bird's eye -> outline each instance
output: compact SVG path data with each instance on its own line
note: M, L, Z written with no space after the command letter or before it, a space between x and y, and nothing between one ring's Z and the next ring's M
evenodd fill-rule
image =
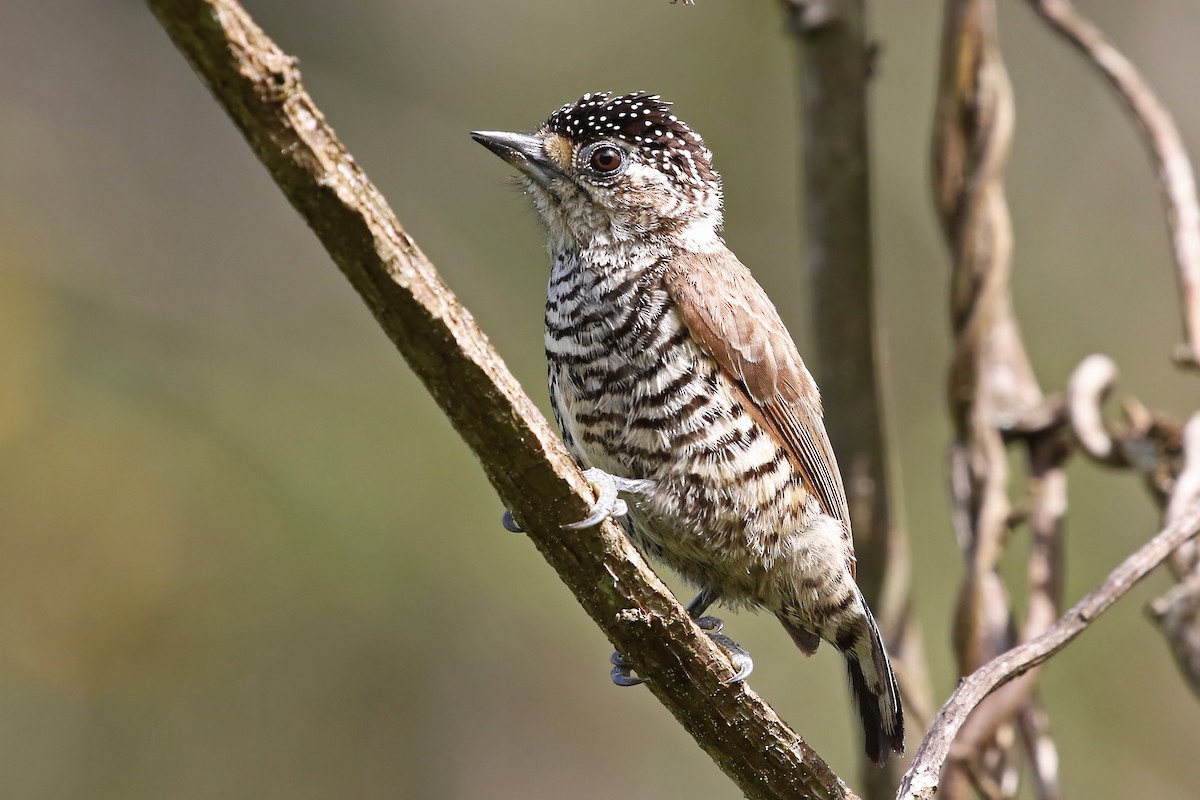
M613 146L604 146L596 149L591 155L589 163L592 169L598 173L605 174L612 173L621 167L622 163L622 152Z

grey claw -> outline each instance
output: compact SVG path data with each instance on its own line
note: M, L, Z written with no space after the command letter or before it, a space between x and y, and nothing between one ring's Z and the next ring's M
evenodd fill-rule
M628 687L640 685L646 682L644 678L633 676L628 668L614 666L610 674L612 680L615 685L623 687Z
M753 661L749 653L736 642L720 632L723 626L723 621L714 617L702 617L696 621L714 643L718 645L728 656L736 674L724 682L727 686L743 682L752 673L754 666Z
M731 665L735 668L736 672L732 677L725 681L725 685L733 685L744 682L752 672L754 667L753 661L749 654L744 652L737 654L730 654Z
M584 471L584 476L591 484L597 496L590 513L586 518L580 521L563 525L563 529L580 530L595 526L612 516L619 510L618 503L624 506L623 501L618 500L618 490L616 482L612 476L601 470L594 468ZM623 510L627 512L627 505Z
M639 685L646 682L645 678L637 677L632 674L632 665L618 652L614 651L610 657L610 662L614 665L610 675L614 684L618 686L626 687Z
M570 530L580 530L596 526L607 519L624 517L628 512L628 504L617 496L619 491L634 492L644 491L652 485L652 481L620 478L597 468L590 468L583 473L596 492L597 498L588 516L581 521L565 524L561 527Z
M724 624L721 619L709 615L695 620L698 626L702 628L712 641L726 653L734 670L734 675L725 681L725 685L734 685L745 681L753 671L754 665L751 655L736 642L720 632ZM633 675L633 666L621 653L614 651L609 658L613 666L610 674L613 683L619 686L633 686L645 683L646 679Z
M721 628L725 626L725 621L712 616L702 616L696 619L696 623L721 650L725 650L725 654L729 657L734 670L733 677L724 682L726 686L738 684L748 678L754 670L754 659L737 642L721 633Z
M610 518L618 518L627 514L627 506L624 501L617 499L606 507L602 505L603 499L597 501L588 517L577 522L563 524L562 528L568 530L582 530L596 526Z
M507 509L503 512L501 523L505 530L514 533L525 533L526 531L515 522L511 510Z

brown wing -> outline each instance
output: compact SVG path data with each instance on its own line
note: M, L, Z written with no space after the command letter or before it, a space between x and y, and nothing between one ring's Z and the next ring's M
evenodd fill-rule
M773 304L745 266L728 249L709 254L689 254L673 262L664 275L664 283L689 331L743 389L761 413L757 415L788 453L826 513L839 518L850 532L849 513L842 480L824 427L819 392Z

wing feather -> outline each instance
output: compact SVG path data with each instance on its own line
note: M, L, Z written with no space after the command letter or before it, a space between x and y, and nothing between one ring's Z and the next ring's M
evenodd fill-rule
M664 273L664 284L686 326L699 343L745 391L766 428L783 447L804 478L807 489L815 494L825 512L842 521L849 536L850 522L844 487L825 428L819 393L774 305L744 265L728 249L712 253L692 253L675 260Z

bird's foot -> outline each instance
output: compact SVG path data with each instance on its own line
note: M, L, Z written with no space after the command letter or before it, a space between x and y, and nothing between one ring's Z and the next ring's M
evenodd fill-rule
M501 523L505 530L514 533L524 533L527 531L517 523L514 518L511 510L506 509L502 516Z
M750 654L735 641L721 633L724 622L713 616L704 616L695 620L698 626L705 631L706 635L726 653L736 673L724 683L731 685L743 682L751 674L754 665ZM633 674L635 668L621 653L614 651L609 659L613 666L610 674L613 683L622 687L639 685L647 680Z
M580 530L595 526L607 519L624 517L628 512L628 504L617 496L619 492L635 494L646 491L654 485L651 480L629 479L612 475L598 468L592 468L583 472L584 476L592 486L597 498L586 518L578 522L563 525L563 529ZM502 516L501 523L505 530L514 533L526 533L525 529L516 522L511 510L506 509Z
M635 686L646 682L645 678L639 677L633 675L633 665L625 659L624 655L614 650L610 657L610 661L613 666L610 675L614 684L622 687Z
M697 625L703 629L712 641L720 647L728 656L736 674L724 682L728 685L732 685L743 682L753 671L754 665L750 654L735 641L721 632L724 624L721 619L710 616L704 616L696 619Z
M624 517L628 512L628 504L617 496L619 492L635 494L646 491L654 484L648 480L620 478L597 468L590 468L583 473L595 491L597 498L586 518L577 522L562 525L563 529L580 530L596 526L607 519Z

